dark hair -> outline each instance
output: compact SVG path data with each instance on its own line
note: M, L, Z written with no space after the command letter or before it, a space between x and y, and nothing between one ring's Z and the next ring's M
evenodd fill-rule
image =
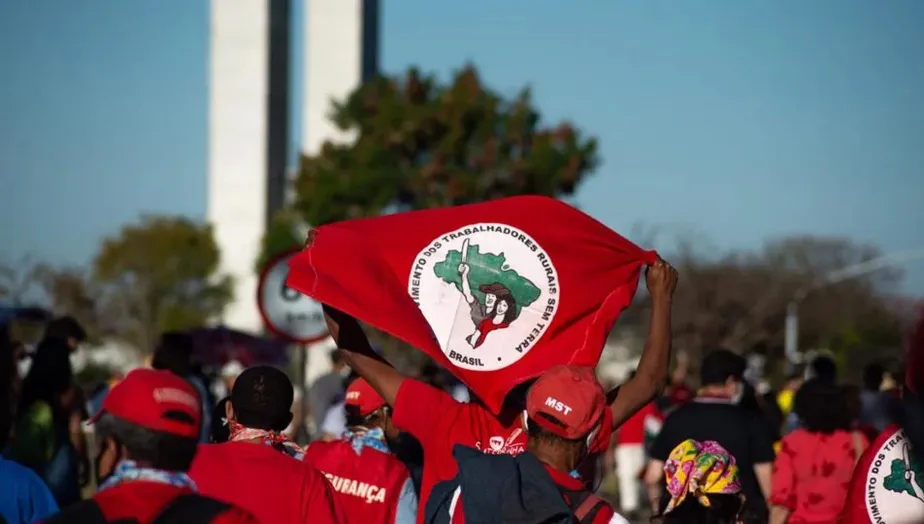
M850 430L853 420L852 411L844 388L838 386L822 378L815 378L808 381L799 389L794 398L793 409L805 429L811 432L829 434L839 430Z
M292 419L291 408L294 397L294 390L291 382L284 372L270 366L256 366L244 370L235 381L231 394L231 401L236 420L242 425L249 428L280 431L286 428Z
M335 350L331 351L329 355L330 359L332 365L339 365L343 363L343 357L339 350L335 349Z
M51 338L61 340L65 342L72 338L78 342L84 342L87 337L86 332L77 320L70 316L63 316L54 319L49 322L45 329L44 338Z
M501 302L506 303L507 309L504 313L504 322L509 324L516 320L518 314L515 300L512 295L505 295L497 298L497 302L494 307L495 313L497 310L497 305Z
M197 440L159 431L154 431L129 422L104 412L95 425L97 434L100 441L110 437L126 448L129 459L148 465L156 469L167 471L178 471L185 472L189 470L197 450Z
M707 495L712 506L704 506L693 496L686 497L682 503L674 508L670 513L653 519L653 522L661 522L665 524L737 524L742 506L742 498L736 494L718 494L716 495ZM744 522L760 522L742 515Z
M151 364L154 369L169 371L176 375L185 378L193 372L192 359L194 344L192 337L186 333L178 332L166 332L161 335L153 355Z
M810 368L812 372L813 378L817 378L830 383L835 383L837 379L837 364L832 358L825 355L820 355L813 359L810 364Z
M881 364L875 363L870 363L863 368L863 386L865 390L878 391L882 384L885 373L885 369Z
M585 442L586 438L582 437L575 439L567 439L549 431L542 426L532 417L527 417L527 434L530 439L535 439L549 444L573 446ZM554 425L564 427L562 422L545 413L538 413L537 416Z
M726 349L718 349L710 351L703 359L700 368L700 380L702 386L717 385L725 384L731 378L742 380L747 366L745 358Z
M212 412L210 434L210 441L214 443L220 443L227 442L230 438L230 428L225 424L224 420L226 417L226 406L231 400L231 396L227 396L218 401Z
M23 380L18 412L20 416L26 413L33 404L40 401L46 403L51 407L55 424L66 424L66 411L60 400L60 396L72 386L73 373L70 361L70 348L64 340L58 339L44 339L37 347L32 356L32 362L27 375Z

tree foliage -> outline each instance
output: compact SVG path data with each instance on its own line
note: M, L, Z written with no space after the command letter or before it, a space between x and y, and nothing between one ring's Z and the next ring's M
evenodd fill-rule
M232 297L230 277L218 274L220 254L210 226L197 223L183 218L150 216L142 219L140 223L125 226L118 235L105 239L92 264L91 280L98 288L100 308L111 316L108 330L144 351L150 351L160 333L169 330L183 330L198 326L219 315ZM80 292L67 295L79 302Z
M707 244L686 239L674 250L665 250L665 254L678 269L681 277L674 300L673 321L675 349L690 352L695 362L705 349L724 347L741 352L757 350L767 353L778 360L782 359L787 305L804 293L804 298L799 301L799 343L801 349L820 348L829 349L854 362L867 362L883 355L879 350L899 347L903 331L900 315L893 308L892 294L902 274L896 270L882 270L820 287L819 282L832 272L876 258L882 254L876 247L856 243L844 238L811 236L793 236L767 242L761 250L731 252L718 257L710 256L695 246ZM645 318L646 303L643 297L640 305L631 309L623 320L639 322Z
M477 202L519 194L570 195L597 165L596 141L587 137L567 122L544 126L527 88L509 100L484 85L474 67L468 65L445 84L412 68L402 77L380 77L361 86L344 100L335 103L331 116L338 128L356 137L348 144L325 143L319 155L303 158L296 186L295 209L308 224L318 225L348 218L379 215L392 209L421 209Z

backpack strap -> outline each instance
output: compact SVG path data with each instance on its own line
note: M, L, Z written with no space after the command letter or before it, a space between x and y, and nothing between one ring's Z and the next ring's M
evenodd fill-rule
M572 508L576 520L581 523L591 523L602 508L607 503L596 495L588 491L572 492L564 492L568 499L570 507Z
M151 524L209 523L213 521L220 515L232 507L229 504L207 497L196 494L185 494L177 497L166 506Z

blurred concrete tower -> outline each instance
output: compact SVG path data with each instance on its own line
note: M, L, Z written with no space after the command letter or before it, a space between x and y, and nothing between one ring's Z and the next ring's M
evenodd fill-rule
M332 100L341 99L361 83L378 73L379 62L379 0L303 0L306 4L304 26L306 47L304 56L303 81L303 101L301 152L315 155L326 140L339 142L352 139L338 131L328 118Z
M225 312L223 323L235 328L254 331L263 329L256 303L257 283L255 264L269 219L286 201L290 170L287 166L289 148L291 20L292 1L302 2L305 15L303 104L301 149L313 154L326 139L342 139L326 121L330 100L342 97L377 70L378 40L378 1L372 0L211 0L210 24L208 186L207 219L213 226L222 257L222 271L235 277L234 300Z

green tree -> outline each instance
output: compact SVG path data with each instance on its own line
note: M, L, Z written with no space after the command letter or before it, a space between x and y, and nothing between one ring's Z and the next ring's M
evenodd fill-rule
M218 274L220 254L210 226L194 222L184 218L151 216L143 218L140 223L125 226L117 236L105 239L93 262L92 277L107 304L106 311L116 315L113 330L123 339L144 351L151 351L160 333L169 330L183 330L198 326L221 313L232 297L230 276Z
M363 85L342 101L335 102L330 116L339 129L356 137L354 141L344 144L326 143L318 156L303 157L296 185L294 208L306 223L317 225L349 218L378 215L393 209L421 209L477 202L519 194L570 195L597 165L596 143L567 122L544 126L527 88L509 100L484 85L473 66L466 66L445 85L413 68L401 77L380 77Z

